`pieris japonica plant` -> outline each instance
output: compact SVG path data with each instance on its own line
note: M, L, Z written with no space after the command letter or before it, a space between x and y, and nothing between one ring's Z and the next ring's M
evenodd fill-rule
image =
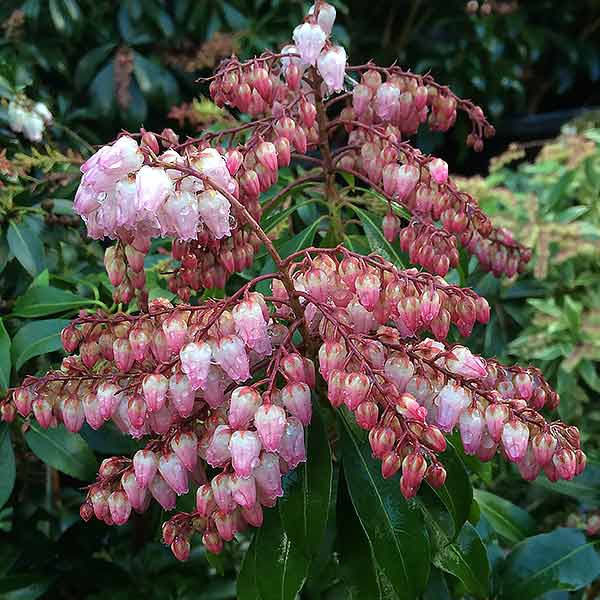
M447 436L458 430L465 454L487 462L499 453L529 481L543 472L550 481L575 478L586 467L577 429L546 418L541 411L555 409L560 399L537 369L505 365L473 354L458 336L469 337L476 323L486 324L490 316L487 301L470 289L449 284L444 278L459 263L461 248L495 276L515 276L531 256L506 230L495 228L471 196L456 190L443 160L423 154L409 142L420 126L446 132L462 112L473 126L466 143L476 151L493 132L481 109L433 80L399 68L349 64L346 51L331 38L336 10L327 2L317 2L293 32L291 44L243 63L234 57L222 63L209 82L212 100L241 118L238 125L182 141L173 131L124 133L85 161L74 205L92 239L113 241L104 259L116 305L136 307L112 313L84 311L61 333L66 356L59 369L27 378L3 401L2 417L9 422L18 414L46 428L61 424L74 433L86 423L95 430L111 422L141 445L132 457L116 456L102 461L96 481L86 489L80 517L120 526L155 502L172 514L163 522L162 538L179 560L186 560L195 539L213 554L250 527L258 529L284 492L285 483L307 458L307 434L314 416L324 423L336 462L349 460L337 442L340 427L358 444L361 428L382 471L378 479L395 481L399 501L417 506L420 488L434 489L442 500L451 494ZM264 211L288 213L296 189L308 187L322 198L331 245L298 247L284 256L260 222ZM362 254L345 241L361 214L362 188L388 205L380 230L365 227L364 234L381 238L380 252ZM149 298L143 259L156 239L169 240L168 287L179 299ZM234 273L256 273L255 264L265 253L274 267L231 291ZM281 187L277 174L292 163L311 167ZM176 511L178 496L195 493L194 510ZM314 539L322 541L333 483L326 504L315 508L326 516ZM416 267L406 268L397 261L397 245ZM224 297L212 298L204 290L227 287ZM315 466L309 444L305 480ZM294 598L307 573L292 589Z

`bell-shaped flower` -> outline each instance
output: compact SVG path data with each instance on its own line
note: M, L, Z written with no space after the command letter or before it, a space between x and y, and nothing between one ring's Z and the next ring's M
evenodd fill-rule
M181 366L182 371L186 374L190 382L192 389L204 388L207 381L212 355L212 350L210 346L207 342L201 341L199 342L192 342L183 347L180 352Z
M317 58L324 46L327 36L318 24L303 23L295 28L293 34L293 40L303 63L307 65L315 65Z
M231 460L233 468L239 477L246 478L250 476L254 468L258 465L260 452L262 448L261 442L256 432L247 430L245 431L235 431L231 436L229 444L229 450L231 454Z
M198 195L198 213L202 221L216 239L220 239L231 234L230 223L230 203L222 194L214 190L207 190Z
M244 343L237 335L229 335L218 340L213 349L213 355L218 365L235 381L245 381L250 377L249 368L249 362Z
M343 90L344 86L344 80L347 61L347 55L345 49L340 46L334 46L324 51L319 56L317 62L318 70L326 85L328 93L339 92Z

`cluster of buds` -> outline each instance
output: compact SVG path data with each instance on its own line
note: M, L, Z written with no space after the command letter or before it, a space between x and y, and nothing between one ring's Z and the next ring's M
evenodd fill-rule
M205 236L200 236L198 241L183 241L175 242L172 247L173 260L180 261L180 265L168 282L169 289L184 301L188 301L192 292L198 292L203 289L224 288L228 277L235 272L242 272L253 264L254 256L261 242L255 234L244 229L239 228L232 232L231 237L221 240L212 240Z
M482 109L468 101L459 99L446 88L438 85L428 76L421 76L406 72L397 67L383 68L371 64L351 68L356 72L361 72L361 79L352 92L352 105L347 107L342 114L344 120L357 121L366 125L392 125L406 137L416 133L420 124L428 122L431 131L446 131L452 127L456 120L458 107L464 111L471 120L473 129L466 143L477 151L483 149L483 137L492 137L495 131L485 118Z
M144 238L132 239L132 244L119 243L106 249L104 259L105 268L110 282L114 288L113 295L113 302L127 304L136 296L140 306L147 306L147 292L145 288L146 278L144 267L145 256L149 249L148 241Z
M402 468L401 489L406 498L414 496L424 477L433 485L444 484L445 472L435 455L445 449L444 434L459 428L466 452L488 461L499 451L510 461L515 463L525 480L534 480L543 469L550 480L571 479L585 468L585 456L580 448L578 431L559 422L548 423L538 411L543 408L556 409L559 399L536 369L509 368L474 355L464 346L447 347L443 342L430 339L414 341L416 333L428 328L434 331L442 313L444 322L454 321L463 335L468 335L476 319L484 323L490 318L487 303L472 292L459 300L465 290L442 284L441 278L432 276L427 287L421 276L410 271L400 272L384 261L363 259L341 248L337 254L321 253L298 264L294 276L297 292L306 304L305 314L322 341L319 353L320 372L328 384L328 397L334 408L344 405L353 412L359 425L367 430L374 455L382 460L382 475L388 478ZM437 337L442 340L448 332L447 327ZM273 295L281 296L281 290L276 288Z
M45 104L41 102L34 103L25 97L20 96L12 99L9 103L7 114L7 118L10 129L17 133L22 133L30 142L40 142L46 127L52 123L53 115Z
M468 194L458 191L448 176L448 167L444 160L424 156L405 142L400 142L401 134L395 125L379 126L358 126L356 122L340 120L349 129L348 148L340 153L335 165L341 170L356 173L380 191L390 202L399 204L410 211L419 226L404 229L401 244L412 250L414 262L444 276L449 268L456 265L458 257L457 242L477 257L483 269L492 271L497 277L503 274L510 276L523 270L531 255L527 249L517 243L507 230L494 228L490 220ZM401 221L390 209L383 222L386 238L392 242L402 229ZM434 223L439 223L438 231L434 231Z

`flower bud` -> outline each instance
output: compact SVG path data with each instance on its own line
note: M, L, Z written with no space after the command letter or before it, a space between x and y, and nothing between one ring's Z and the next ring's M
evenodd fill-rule
M182 373L177 372L169 378L169 396L174 407L181 417L186 418L192 414L195 400L195 393L187 376Z
M373 428L377 425L379 418L379 409L377 403L370 401L364 401L357 406L355 413L355 417L358 424L362 429L369 430Z
M278 450L286 427L286 417L284 409L279 406L272 404L265 404L258 407L254 415L254 424L263 446L267 452L274 452Z
M128 521L132 507L125 492L122 490L118 490L109 495L107 502L113 522L118 526L124 524Z
M232 475L228 473L221 473L212 479L211 484L214 499L220 511L225 512L233 512L237 506L233 499L231 485Z
M162 456L159 458L158 469L160 474L177 495L185 494L189 491L188 476L184 465L175 453L173 452Z
M203 534L202 538L202 542L208 551L214 554L217 554L221 552L223 548L223 540L217 532L208 531Z
M392 450L396 441L396 436L393 430L388 427L376 427L369 432L369 440L373 455L376 457L381 459L384 455Z
M505 424L503 428L501 437L503 446L508 459L512 462L519 462L525 456L529 439L529 428L521 421L513 418Z
M226 425L218 425L212 435L211 440L206 452L206 460L211 466L216 467L222 466L229 461L231 457L229 449L229 444L232 433L231 429Z
M284 406L291 415L299 419L303 425L309 425L312 414L311 394L310 389L306 383L296 382L288 385L281 390L281 398Z
M536 462L542 467L546 466L551 461L557 446L557 439L548 432L537 434L532 440L532 449Z
M206 483L198 487L196 494L196 509L200 516L207 519L217 508L211 484Z
M486 426L490 436L495 442L501 441L504 424L509 420L509 410L507 406L503 404L499 404L491 404L486 408L485 415Z
M133 458L133 464L136 480L141 488L147 488L154 477L158 468L158 458L152 451L143 449L136 452Z
M247 478L251 475L252 471L258 464L258 459L262 446L261 442L257 434L252 431L236 431L232 433L229 443L229 448L233 468L238 476L242 478Z
M176 493L172 488L163 478L158 472L150 483L149 486L149 491L156 501L161 505L164 510L172 510L176 504Z
M234 475L231 480L231 487L233 500L241 507L249 509L253 507L256 503L256 482L254 477L242 478Z
M381 463L381 471L383 479L388 479L392 477L397 473L400 468L402 463L402 459L397 453L393 451L389 451L382 456Z
M471 455L476 453L480 446L485 426L485 419L483 413L476 407L470 407L462 413L459 419L459 427L462 441L465 453Z
M433 488L437 489L441 488L444 484L446 479L447 473L445 469L440 463L429 465L425 477L427 481Z
M560 479L570 480L575 477L577 469L577 458L574 452L568 448L562 448L555 453L552 459L552 463L556 469L557 474Z
M131 471L126 471L121 478L121 485L126 494L131 507L138 512L143 512L146 508L149 501L149 497L147 493L147 487L141 487L138 482L135 474Z
M290 417L287 421L285 429L280 446L279 453L281 457L285 460L290 469L294 469L301 462L306 462L306 452L304 442L304 429L301 422L296 417Z
M152 412L159 411L163 406L165 402L169 382L163 374L153 373L145 376L142 384L142 388L146 405L151 413Z
M171 442L171 447L179 459L184 465L189 472L193 471L196 467L198 455L198 440L196 434L191 431L179 431L175 436Z

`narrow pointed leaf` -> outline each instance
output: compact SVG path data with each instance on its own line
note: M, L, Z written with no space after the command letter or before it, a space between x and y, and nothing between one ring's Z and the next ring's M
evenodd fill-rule
M2 319L0 319L0 393L9 387L11 368L11 354L10 356L11 341L5 327Z
M371 456L371 451L363 432L358 430L348 414L341 412L342 428L342 457L344 471L352 501L363 528L370 542L375 559L381 570L401 600L413 600L425 587L429 576L430 554L428 538L418 506L408 503L400 493L398 476L385 481L380 474L380 463Z
M62 349L62 343L60 337L61 330L71 322L69 320L61 319L51 319L49 320L41 320L28 323L17 332L13 339L11 350L12 360L16 370L19 370L30 358Z
M10 436L10 427L6 422L0 425L0 509L7 502L12 492L14 487L16 471L15 462L15 458Z
M7 240L11 251L24 268L33 278L44 270L45 266L44 250L40 239L25 221L17 223L13 221L9 226L7 236Z
M384 237L381 226L377 225L369 214L360 208L353 206L353 209L359 217L364 229L365 234L370 245L372 251L384 257L398 267L403 267L402 261L399 255L392 245Z

